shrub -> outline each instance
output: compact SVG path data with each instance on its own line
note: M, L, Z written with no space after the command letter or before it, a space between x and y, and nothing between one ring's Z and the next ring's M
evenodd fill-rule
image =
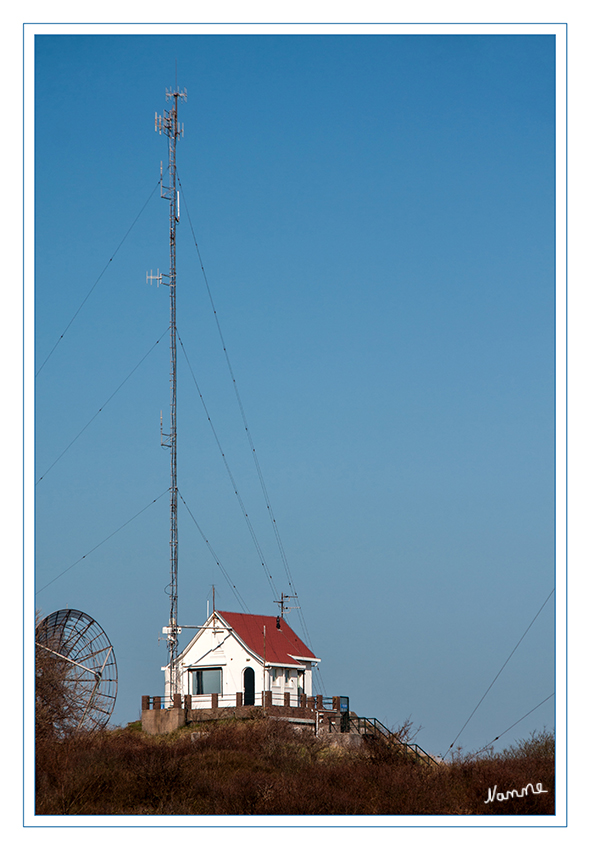
M549 737L542 733L496 756L471 757L434 767L414 763L383 743L367 740L361 748L346 750L332 747L312 734L296 732L289 723L268 719L203 724L201 736L192 740L190 727L169 736L148 736L131 723L130 727L90 735L40 739L37 746L37 814L206 814L210 815L251 814L307 815L416 814L549 814L553 812L553 762ZM549 792L485 804L489 788L496 786L499 791L525 787L528 782L539 783Z

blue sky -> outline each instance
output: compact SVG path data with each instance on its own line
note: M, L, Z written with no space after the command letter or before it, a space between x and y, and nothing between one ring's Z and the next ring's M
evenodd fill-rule
M353 711L395 726L411 716L423 748L444 754L554 586L555 54L551 36L100 36L38 36L36 52L36 358L36 480L36 605L45 614L66 606L87 611L101 623L116 647L120 684L115 723L138 719L141 694L161 694L166 653L160 630L168 619L168 507L166 494L97 549L97 545L163 493L169 485L169 456L160 446L160 412L168 406L168 290L145 284L145 273L168 265L167 204L154 192L167 141L153 131L154 112L166 109L165 90L177 81L189 94L180 109L186 132L178 147L178 171L184 194L178 237L178 330L279 591L289 592L219 340L189 225L190 215L295 585L327 695L349 694ZM179 490L252 613L274 613L278 608L237 503L181 350L179 357ZM478 750L554 691L554 620L552 597L460 737L464 749ZM218 608L241 610L182 504L180 508L179 616L183 623L202 622L214 583ZM500 739L499 746L554 723L551 700ZM164 333L164 338L108 403L104 403ZM46 358L95 282L90 296L47 362Z

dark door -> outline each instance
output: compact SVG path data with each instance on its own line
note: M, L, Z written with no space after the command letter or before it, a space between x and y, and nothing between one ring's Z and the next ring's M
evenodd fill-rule
M254 671L251 667L246 667L243 674L244 696L244 705L255 705L255 676Z

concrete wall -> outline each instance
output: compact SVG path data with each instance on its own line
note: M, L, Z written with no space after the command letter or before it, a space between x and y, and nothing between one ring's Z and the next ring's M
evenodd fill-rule
M180 728L186 724L186 711L182 708L172 708L170 709L143 709L141 718L142 726L142 730L150 734L166 734Z
M355 732L339 732L333 731L331 732L327 729L320 729L318 734L321 739L328 742L332 746L350 748L357 748L361 746L362 742L362 735Z

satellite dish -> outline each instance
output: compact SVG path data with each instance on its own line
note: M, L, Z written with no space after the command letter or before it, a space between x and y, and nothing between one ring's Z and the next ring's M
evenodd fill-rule
M114 709L117 692L117 667L113 648L106 634L97 622L87 614L73 609L64 609L52 613L40 622L36 629L36 645L42 652L47 653L60 665L60 692L65 704L60 725L63 732L94 731L104 728L108 722Z

